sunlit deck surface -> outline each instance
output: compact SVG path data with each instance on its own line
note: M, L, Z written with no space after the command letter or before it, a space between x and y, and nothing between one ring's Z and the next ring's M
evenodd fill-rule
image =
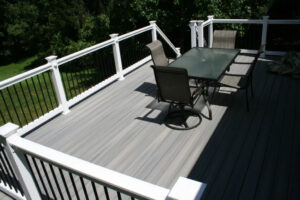
M153 72L148 63L126 76L125 80L116 82L88 98L72 108L69 114L59 116L27 135L26 138L57 150L125 174L165 187L170 188L180 175L208 184L202 199L300 199L300 101L300 81L291 78L268 73L266 65L269 59L260 59L254 72L254 97L250 99L250 112L246 111L244 91L225 92L226 88L222 88L212 102L213 119L209 120L203 117L201 125L193 130L185 131L178 131L167 128L163 123L168 107L166 103L158 103L155 99L156 89ZM196 108L207 114L201 98ZM245 60L244 56L239 60Z
M2 192L0 192L0 200L13 200L13 198L12 198L6 194Z

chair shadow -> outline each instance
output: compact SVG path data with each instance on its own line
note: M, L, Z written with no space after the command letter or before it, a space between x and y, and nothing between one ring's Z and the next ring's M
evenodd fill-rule
M165 115L166 117L169 105L168 104L163 102L159 102L155 99L154 99L145 107L150 110L144 115L140 117L139 117L134 118L136 119L148 122L155 123L160 125L164 123Z
M143 82L141 85L134 90L135 91L143 93L147 96L150 96L154 98L156 97L156 91L157 89L155 84L153 83L147 82Z

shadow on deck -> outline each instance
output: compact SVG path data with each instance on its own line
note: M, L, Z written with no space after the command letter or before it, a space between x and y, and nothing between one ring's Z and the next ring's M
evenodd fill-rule
M71 113L67 115L61 115L27 135L26 138L49 147L88 161L129 175L161 186L170 188L180 175L206 183L207 187L203 199L300 199L300 191L300 151L299 147L300 141L300 82L289 78L267 73L265 65L268 60L260 60L254 74L254 93L255 97L250 100L250 113L246 112L246 108L243 91L217 93L212 104L213 120L208 120L204 118L200 126L195 129L187 131L179 131L171 130L164 125L163 121L168 105L155 101L156 90L153 73L148 64L128 75L125 80L117 82L111 85L72 108ZM205 113L201 99L196 108Z
M226 111L205 148L188 176L189 178L207 183L207 188L202 199L210 199L214 200L221 199L300 199L300 119L300 81L286 77L267 73L265 66L256 67L254 82L255 97L250 100L250 113L245 112L245 107L241 108L240 104L244 105L243 91L239 92L235 95L219 94L216 100L213 104L228 106ZM225 98L233 98L232 101L221 101ZM264 62L260 61L260 65Z

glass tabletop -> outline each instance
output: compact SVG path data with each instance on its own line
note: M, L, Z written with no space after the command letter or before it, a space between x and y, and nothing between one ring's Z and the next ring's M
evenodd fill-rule
M188 75L189 77L193 78L213 80L217 81L233 61L240 51L241 50L235 49L231 49L197 48L192 48L180 57L173 62L169 64L169 67L178 67L187 69Z

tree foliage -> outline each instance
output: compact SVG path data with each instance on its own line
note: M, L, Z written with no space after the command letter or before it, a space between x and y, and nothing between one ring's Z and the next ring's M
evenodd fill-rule
M158 24L177 46L186 46L189 42L188 38L189 30L188 24L191 19L206 19L208 15L213 15L218 18L259 18L268 13L268 9L278 0L196 0L192 1L180 0L85 0L55 0L51 1L43 0L24 0L20 1L14 0L0 0L0 16L2 20L0 27L0 62L7 62L37 54L41 57L51 54L62 56L72 52L104 40L109 39L109 33L117 32L121 34L140 27L147 25L149 20L157 20Z

